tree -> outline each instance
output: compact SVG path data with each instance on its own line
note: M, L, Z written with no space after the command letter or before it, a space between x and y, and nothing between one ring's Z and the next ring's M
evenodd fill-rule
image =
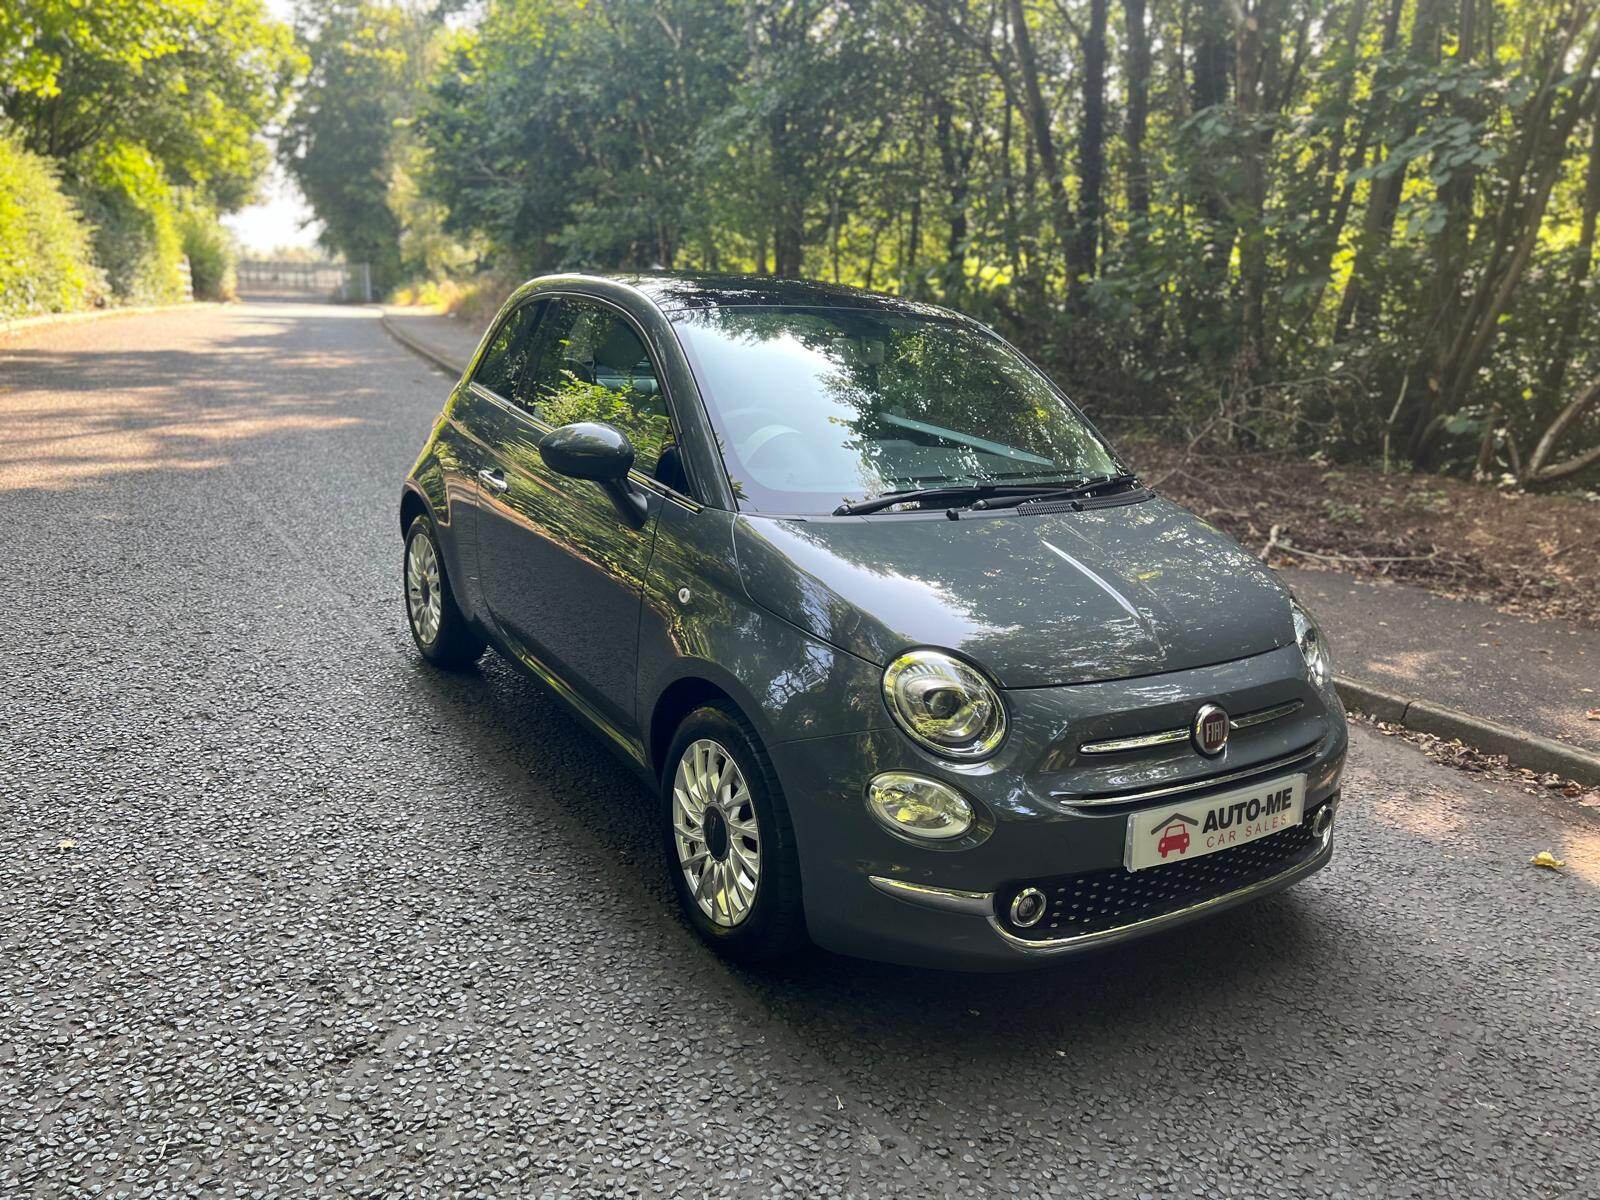
M131 145L149 154L170 183L201 190L216 207L229 212L247 203L266 163L267 153L257 134L276 116L297 64L287 28L269 18L260 0L120 0L84 5L61 0L13 0L0 13L0 104L28 149L62 163L69 179L80 175L79 163L114 145Z
M642 267L671 265L687 243L716 255L706 213L696 201L720 169L707 126L728 110L741 37L732 4L661 0L644 3L601 0L583 7L540 0L500 0L490 6L479 28L456 39L436 74L417 121L418 134L430 157L424 180L426 192L448 206L454 232L485 237L503 260L523 270L585 265Z
M433 67L416 122L416 177L450 230L521 270L557 267L698 267L822 276L954 303L998 325L1096 408L1265 445L1359 457L1398 443L1415 463L1548 481L1591 477L1600 415L1588 384L1600 371L1591 333L1600 317L1596 270L1599 0L896 0L492 0Z
M279 154L323 225L322 242L350 261L370 263L375 288L385 289L397 283L401 274L400 225L387 200L397 158L398 122L413 113L424 68L422 58L434 21L429 13L378 0L306 0L299 10L297 34L311 67L279 140Z

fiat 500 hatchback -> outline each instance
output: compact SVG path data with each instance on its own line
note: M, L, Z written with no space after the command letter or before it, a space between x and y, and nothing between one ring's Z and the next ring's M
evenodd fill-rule
M1319 631L1271 573L1227 537L1145 486L1057 387L992 331L950 311L838 287L755 278L554 276L518 288L488 331L405 482L400 508L407 615L420 654L440 668L466 668L489 646L549 686L650 781L672 881L690 924L714 947L745 959L781 955L810 940L837 951L924 965L991 969L1036 964L1213 913L1302 879L1328 862L1348 732Z

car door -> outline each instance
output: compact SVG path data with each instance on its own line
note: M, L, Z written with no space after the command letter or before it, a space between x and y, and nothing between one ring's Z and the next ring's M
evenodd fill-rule
M435 454L445 475L453 536L442 540L450 576L455 582L456 601L471 619L481 624L489 621L479 567L478 542L483 490L479 476L487 467L488 442L500 429L501 414L517 391L531 353L534 334L543 302L536 299L519 304L501 317L474 363L470 377L459 385L447 409L447 419L435 443Z
M489 611L507 646L538 671L567 688L603 722L630 738L635 732L636 658L640 604L661 498L654 489L641 488L648 501L647 517L639 527L627 521L597 484L558 475L544 464L537 443L551 428L578 421L602 421L623 430L636 449L636 483L647 480L673 436L655 364L636 326L618 310L596 300L564 296L550 299L541 318L527 375L514 404L502 406L489 450L493 462L480 478L485 492L479 542L480 564Z

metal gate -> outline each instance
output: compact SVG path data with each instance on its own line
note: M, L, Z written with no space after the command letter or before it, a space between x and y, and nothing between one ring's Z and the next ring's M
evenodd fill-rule
M369 264L322 261L281 261L244 259L238 262L236 268L237 292L245 298L287 300L313 300L350 303L369 302L373 299Z

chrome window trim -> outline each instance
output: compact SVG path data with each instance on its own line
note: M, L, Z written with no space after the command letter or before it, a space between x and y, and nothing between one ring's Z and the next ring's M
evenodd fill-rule
M1118 752L1189 740L1192 731L1185 727L1129 737L1082 743L1078 753L1094 755ZM1248 713L1229 721L1230 731L1252 727L1290 715L1300 710L1305 702L1297 699L1287 703Z
M1089 798L1075 798L1075 793L1060 791L1051 792L1051 796L1077 808L1090 808L1129 804L1203 789L1275 771L1298 764L1315 756L1321 745L1320 741L1299 751L1231 772L1182 781L1169 785L1145 790L1096 796Z
M468 388L475 395L502 408L505 412L542 433L552 432L554 427L534 416L530 411L475 381L469 381ZM628 476L631 482L636 483L665 500L670 500L692 513L699 513L704 506L692 498L635 469L630 469Z

